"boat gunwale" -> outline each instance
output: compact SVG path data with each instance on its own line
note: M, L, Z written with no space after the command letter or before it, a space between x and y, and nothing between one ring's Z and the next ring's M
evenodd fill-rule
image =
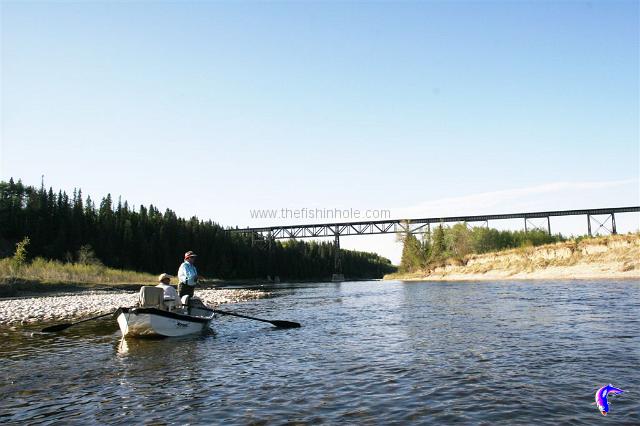
M178 313L174 312L166 311L156 308L139 308L123 307L119 309L120 313L148 314L152 314L164 317L178 320L194 322L201 323L207 323L211 321L214 317L212 309L206 308L202 308L198 307L198 309L206 310L211 312L213 314L209 317L204 317L192 316Z

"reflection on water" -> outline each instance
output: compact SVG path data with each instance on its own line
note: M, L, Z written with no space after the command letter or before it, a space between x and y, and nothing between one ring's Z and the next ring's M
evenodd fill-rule
M640 400L632 395L640 386L640 283L636 281L614 282L410 283L369 282L280 286L277 297L239 304L225 308L257 317L300 321L302 329L276 329L264 323L223 316L214 322L216 334L167 339L122 339L114 321L104 320L88 322L56 335L24 330L2 330L0 393L0 422L107 423L280 423L473 423L595 423L603 420L639 424ZM610 416L603 418L591 404L596 388L610 382L630 391L613 402Z

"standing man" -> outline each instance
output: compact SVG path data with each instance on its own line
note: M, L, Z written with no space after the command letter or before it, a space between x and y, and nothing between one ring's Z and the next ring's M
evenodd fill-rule
M194 265L197 255L191 251L185 252L184 261L179 268L178 273L178 281L179 279L178 291L181 299L185 294L193 298L195 287L197 283L198 277L197 271Z

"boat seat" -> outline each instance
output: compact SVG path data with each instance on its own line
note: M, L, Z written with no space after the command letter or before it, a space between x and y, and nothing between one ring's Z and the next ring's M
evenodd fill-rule
M139 299L139 303L140 307L145 308L152 308L165 309L164 300L164 292L162 288L158 288L154 286L144 286L140 288Z
M165 296L163 300L164 305L167 311L173 311L178 308L181 304L179 298L177 301L176 299Z

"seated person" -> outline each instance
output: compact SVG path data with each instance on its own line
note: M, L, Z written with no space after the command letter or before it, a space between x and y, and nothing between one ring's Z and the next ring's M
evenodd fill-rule
M163 289L164 293L164 300L165 304L170 310L175 307L179 306L181 304L180 299L177 292L175 288L170 285L171 276L165 273L164 273L159 276L159 283L156 287Z

